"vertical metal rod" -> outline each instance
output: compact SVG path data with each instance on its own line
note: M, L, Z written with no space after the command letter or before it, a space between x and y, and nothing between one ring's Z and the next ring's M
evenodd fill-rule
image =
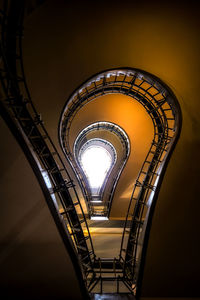
M117 281L117 293L119 293L119 278L120 276L118 274Z
M102 269L101 264L101 260L99 257L99 261L100 273L100 294L104 293L103 292L103 288L102 277Z

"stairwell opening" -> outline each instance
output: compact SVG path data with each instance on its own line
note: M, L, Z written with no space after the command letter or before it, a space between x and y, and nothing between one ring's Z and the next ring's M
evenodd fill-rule
M80 132L84 132L83 139L86 143L88 137L86 133L88 128L97 124L112 121L99 117L95 119L94 103L98 101L102 103L107 99L120 95L142 107L152 127L149 144L145 143L147 147L145 156L138 170L137 175L134 179L130 186L129 202L126 207L121 199L120 209L124 207L126 212L123 216L123 221L121 227L121 240L119 248L116 253L112 250L113 256L106 257L96 250L94 257L93 264L95 272L95 279L90 282L88 288L92 292L103 292L124 290L121 285L119 288L119 282L134 294L138 294L141 288L142 276L149 232L156 201L163 177L172 152L179 137L181 125L181 112L177 99L173 93L160 79L153 75L141 70L128 68L123 68L104 71L90 78L77 89L69 98L64 108L60 119L59 132L60 143L68 161L71 165L76 175L83 192L83 195L87 205L87 213L90 220L94 211L91 202L92 197L82 182L82 175L76 167L75 159L80 150L75 149L73 154L73 141L79 136ZM73 140L69 134L74 131L75 125L75 120L79 120L82 125L83 123L81 111L87 111L88 120L86 126L79 127ZM128 143L130 135L128 131L128 139L122 142L127 161L130 154L130 149L134 148L134 143ZM125 114L123 109L116 110L114 106L110 105L110 112L115 112L115 116L122 118L126 121L128 109ZM109 202L106 213L99 216L112 219L112 211L116 200ZM145 127L144 122L138 122L138 126L135 132L139 135L139 139L143 139L142 128ZM92 238L93 240L97 228L103 224L99 222L100 225L89 226ZM108 225L104 225L104 235L109 232ZM101 249L105 255L105 247L102 243ZM137 117L136 113L132 120L133 124ZM92 133L98 132L97 126ZM116 169L115 175L119 176ZM121 123L115 124L120 127ZM121 181L117 182L118 187ZM105 223L109 224L108 219ZM137 155L134 160L137 161Z

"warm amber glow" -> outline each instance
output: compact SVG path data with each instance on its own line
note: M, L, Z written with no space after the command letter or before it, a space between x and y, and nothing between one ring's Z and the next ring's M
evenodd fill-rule
M95 99L82 107L74 118L72 122L69 135L71 148L72 147L77 136L81 130L90 124L100 121L105 121L114 123L120 126L127 134L129 138L131 147L130 155L124 170L117 185L113 200L110 218L121 218L125 217L127 208L135 181L149 148L153 138L153 125L151 119L142 105L132 98L128 96L120 94L108 94ZM107 138L104 135L103 138Z

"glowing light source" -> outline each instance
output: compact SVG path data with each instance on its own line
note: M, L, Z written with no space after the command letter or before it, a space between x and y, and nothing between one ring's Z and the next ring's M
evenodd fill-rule
M112 159L110 153L104 148L100 146L97 146L93 145L89 147L82 153L81 157L81 161L82 167L88 179L88 180L90 187L96 189L101 188L112 163Z
M91 220L95 220L99 221L97 220L101 221L105 220L109 220L108 217L100 216L91 216Z

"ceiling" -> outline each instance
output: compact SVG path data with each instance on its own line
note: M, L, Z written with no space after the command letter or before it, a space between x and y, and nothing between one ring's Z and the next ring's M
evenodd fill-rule
M199 38L200 18L198 4L194 1L187 2L173 1L103 1L99 2L85 1L74 2L50 0L41 5L26 17L23 43L25 71L29 88L36 108L41 113L47 129L55 144L59 147L57 131L61 112L67 99L75 89L91 76L106 69L129 67L138 68L156 75L168 85L176 95L181 107L183 118L181 135L166 171L156 206L152 224L146 258L142 288L142 296L147 297L200 297L199 289L200 249L199 187L200 114L199 88L200 68L200 42ZM3 288L14 286L16 291L25 286L30 290L34 290L30 284L34 283L40 293L55 295L59 290L60 299L69 293L69 299L81 299L81 297L73 267L55 228L36 180L20 149L2 122L1 129L1 182L4 208L0 211L1 228L4 228L1 239L3 261L1 265L4 275ZM106 95L103 111L97 100L86 105L81 111L74 124L72 140L80 129L94 121L104 120L116 122L129 134L134 163L141 156L145 146L135 148L136 142L140 144L140 137L144 135L149 138L149 134L144 133L150 126L148 118L143 120L148 125L138 127L137 122L138 114L137 103L111 95L106 102ZM113 204L113 217L119 214L117 207L123 197L122 191L129 193L129 183L119 186L120 198L116 197L116 208ZM72 291L71 282L77 286ZM23 239L17 237L24 234Z

